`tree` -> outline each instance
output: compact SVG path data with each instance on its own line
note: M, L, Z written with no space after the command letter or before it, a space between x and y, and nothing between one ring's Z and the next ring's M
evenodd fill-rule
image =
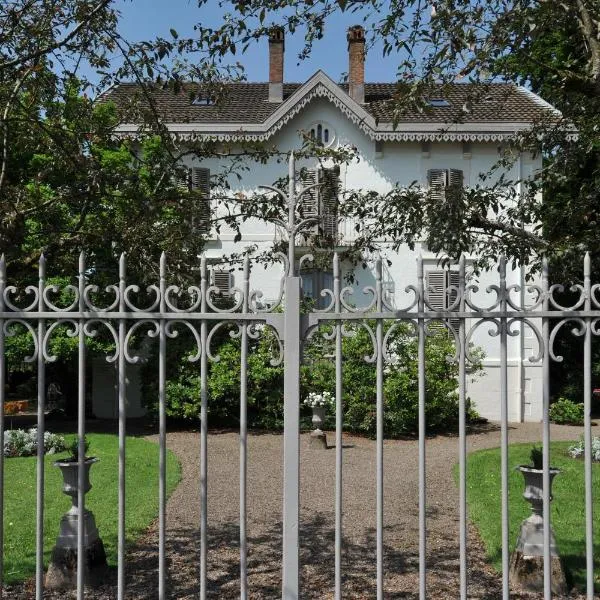
M582 248L600 256L600 246L595 230L599 205L598 167L600 72L600 7L596 1L551 2L543 0L441 0L426 2L419 0L293 0L237 0L233 11L218 29L198 28L203 47L216 58L227 54L232 47L244 49L267 33L276 22L291 32L303 30L306 43L298 58L308 57L315 41L323 37L327 21L342 12L351 12L366 25L371 44L378 40L385 56L396 52L398 89L394 102L397 117L418 105L423 109L423 91L434 82L467 81L480 84L474 88L473 102L486 94L486 82L504 80L523 82L562 110L562 118L552 114L536 123L530 134L518 137L507 151L497 167L507 166L521 151L544 152L544 169L531 181L510 181L502 179L490 188L487 180L441 207L418 188L395 188L384 197L368 190L357 191L345 199L344 211L360 216L365 224L355 251L371 246L384 235L402 245L426 237L429 248L455 258L464 251L477 253L484 263L504 252L517 262L539 267L539 257L546 254L565 278L581 279ZM515 184L521 183L521 195L516 203ZM538 192L543 188L544 200L540 201Z

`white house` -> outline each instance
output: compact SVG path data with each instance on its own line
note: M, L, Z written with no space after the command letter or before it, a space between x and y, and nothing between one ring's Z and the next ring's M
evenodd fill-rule
M424 112L403 114L395 127L389 102L397 87L392 83L370 83L365 81L364 31L358 25L348 31L349 84L337 84L320 70L304 83L286 83L283 76L284 44L283 31L274 31L269 41L269 83L230 83L225 103L216 105L209 97L196 96L192 102L188 88L178 95L168 91L156 91L157 105L169 129L183 141L201 136L233 145L241 138L266 142L285 151L301 147L303 135L310 134L328 148L346 144L355 148L360 160L343 167L337 176L342 190L371 189L384 193L396 184L407 185L416 180L424 185L471 186L498 161L499 147L515 133L528 128L543 113L555 109L525 88L506 84L486 85L484 94L473 94L474 85L456 83L425 99L430 109ZM541 367L526 360L536 348L535 338L525 330L523 335L509 339L509 420L541 420ZM437 258L424 246L413 251L388 252L382 240L382 252L391 262L384 275L390 301L401 307L406 299L404 288L416 282L416 251L423 252L429 284L447 284L451 276L441 272ZM485 326L472 341L484 348L486 376L471 384L468 391L481 415L495 420L500 418L499 339L489 337ZM234 241L234 231L208 232L207 257L217 261L251 243L260 251L267 250L283 235L276 226L255 220L245 224L241 241ZM265 165L254 165L241 182L232 178L230 184L234 192L249 193L286 175L286 164L272 160ZM304 208L321 213L326 231L336 237L341 248L356 235L351 220L338 222L334 207L325 198L311 198L315 205ZM211 174L222 171L227 157L201 160L187 157L192 186L206 189L208 199ZM265 301L278 297L281 273L272 268L255 267L252 272L252 287L263 291ZM523 153L506 176L514 180L524 179L541 167L541 158ZM311 295L328 286L330 273L322 271L303 274L305 294ZM123 107L137 91L136 84L123 84L110 90L106 97ZM215 283L225 288L233 284L236 273L215 269ZM375 280L372 269L357 270L356 291ZM525 274L519 269L508 273L508 284L522 284ZM137 123L123 123L118 129L122 135L136 135ZM481 288L498 281L496 272L480 276ZM309 176L319 177L316 160L298 164L309 169ZM445 302L445 294L439 293L439 303Z

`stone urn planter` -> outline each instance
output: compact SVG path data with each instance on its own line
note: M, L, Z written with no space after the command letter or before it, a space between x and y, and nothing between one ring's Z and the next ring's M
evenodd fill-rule
M322 433L321 428L324 422L326 413L326 408L323 406L316 406L312 408L312 423L315 427L314 432L317 433L317 432Z
M74 460L59 460L53 464L62 471L63 483L62 491L71 498L72 506L61 518L58 538L52 552L51 561L46 576L46 588L51 589L73 589L77 587L77 538L79 511L78 500L78 462ZM106 556L103 543L99 536L92 511L83 508L83 539L85 575L85 582L89 585L101 585L107 567ZM85 458L84 467L84 494L91 490L90 473L91 466L99 461L96 457Z
M314 392L310 392L303 402L304 405L311 408L312 414L312 424L314 428L310 436L310 446L312 447L328 449L326 434L322 430L328 408L334 405L334 399L331 393L326 390L320 393Z
M517 469L523 474L525 489L522 497L531 504L532 514L522 522L516 547L511 557L510 568L510 578L511 584L518 588L542 593L544 588L543 561L544 533L543 508L543 469L521 464ZM565 573L556 546L554 532L550 526L550 541L552 588L553 594L562 594L567 592ZM555 468L549 468L550 500L552 500L552 485L554 478L561 472Z

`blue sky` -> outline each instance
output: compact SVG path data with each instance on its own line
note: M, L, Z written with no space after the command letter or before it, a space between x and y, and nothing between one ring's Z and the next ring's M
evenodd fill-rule
M217 0L210 0L207 5L198 8L196 0L117 0L116 5L122 13L121 31L126 38L133 41L148 39L157 36L170 37L169 29L173 27L182 36L194 36L193 26L197 23L216 26L220 22L225 11L219 7ZM312 56L298 64L297 54L303 46L303 34L299 30L293 35L288 34L286 40L285 71L285 81L304 81L318 69L322 69L335 81L339 81L341 76L348 68L346 31L349 26L360 22L361 17L354 14L338 14L328 21L324 38L314 44ZM268 81L268 46L265 40L252 45L244 55L235 55L234 60L238 60L244 65L249 81ZM398 59L394 55L383 58L380 47L376 46L367 53L366 66L366 81L394 81Z

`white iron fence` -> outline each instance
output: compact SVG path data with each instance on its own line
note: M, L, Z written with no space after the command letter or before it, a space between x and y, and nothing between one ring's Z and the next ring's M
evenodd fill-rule
M506 259L499 259L499 282L488 290L496 299L488 306L479 306L473 298L473 288L465 277L465 259L460 260L458 284L447 291L453 297L446 310L434 310L428 298L433 291L424 286L423 262L419 258L417 283L406 288L412 299L404 309L389 306L382 283L382 262L377 261L375 286L363 290L371 297L369 305L358 310L352 300L352 288L343 287L338 256L333 256L333 288L324 291L328 307L301 314L301 280L295 258L295 234L314 223L314 219L297 222L295 208L300 193L295 192L294 161L291 157L289 194L271 190L284 196L289 205L289 220L276 222L288 233L289 246L279 301L267 311L260 308L260 293L249 289L250 261L245 260L241 287L232 289L233 306L225 308L215 300L218 289L210 286L206 260L201 261L198 285L188 288L189 305L183 306L179 288L168 283L166 257L161 258L159 281L147 290L153 298L150 306L138 307L133 299L139 289L126 281L126 257L120 257L119 281L105 290L112 298L103 306L96 306L97 288L88 281L84 255L79 262L78 285L66 290L73 299L69 306L57 306L52 299L59 290L46 282L44 257L39 262L39 285L19 291L9 284L4 258L0 263L0 438L5 430L4 408L6 381L5 342L20 327L29 332L35 351L27 360L37 365L38 403L36 599L44 596L44 456L45 376L46 364L53 360L48 345L58 326L68 325L70 335L78 339L79 506L83 506L85 407L86 339L102 328L111 336L115 351L106 359L118 367L119 476L118 503L118 600L126 598L125 487L126 393L127 365L140 361L131 341L142 332L158 341L159 373L159 569L158 598L166 598L166 408L167 354L169 341L179 330L188 329L197 348L190 360L198 364L201 391L200 470L200 599L207 594L207 490L210 483L207 472L208 398L207 387L208 362L215 359L211 343L219 329L232 326L241 342L239 511L240 571L240 598L248 598L247 485L247 377L249 341L266 325L274 331L281 353L272 360L284 364L284 445L282 598L293 600L299 598L299 561L300 370L303 342L320 324L329 324L335 345L336 395L335 560L335 599L342 599L343 514L343 420L342 339L350 325L364 327L372 343L372 355L366 358L376 368L376 579L374 586L378 600L384 598L384 492L383 485L384 363L389 359L387 345L395 325L407 322L418 342L419 440L419 598L426 599L427 551L427 487L425 463L426 438L425 413L426 403L425 344L432 322L442 323L454 339L459 370L459 386L460 598L468 598L466 478L466 375L470 358L469 345L475 331L483 326L500 339L502 514L502 571L503 599L509 599L508 402L507 338L518 334L524 322L537 339L539 354L530 360L543 362L543 412L544 524L550 523L549 473L550 428L548 419L550 363L562 359L553 351L557 333L567 323L574 325L574 333L582 338L584 350L585 476L587 599L593 598L594 575L593 568L591 425L591 337L600 333L600 286L590 284L590 257L584 259L584 285L577 288L578 300L571 306L561 306L555 296L559 286L549 286L546 266L540 283L529 290L536 298L527 306L520 305L518 286L506 284ZM551 598L551 550L548 526L544 527L544 599ZM78 599L84 598L83 518L78 519ZM0 481L4 481L4 459L0 453ZM15 298L30 296L28 306L22 306ZM3 522L0 518L0 549L3 541ZM0 488L0 513L5 492ZM312 260L306 255L299 263Z

